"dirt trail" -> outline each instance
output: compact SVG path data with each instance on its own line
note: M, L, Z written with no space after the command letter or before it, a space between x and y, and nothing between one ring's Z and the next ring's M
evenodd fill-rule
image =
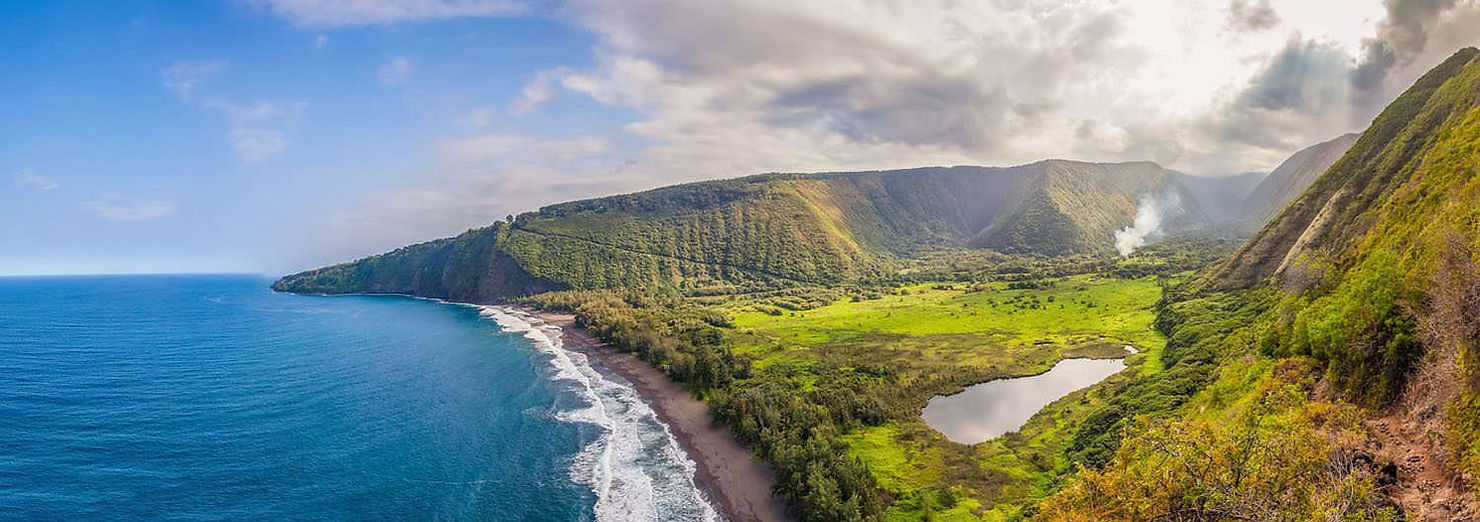
M1395 412L1368 420L1366 424L1381 445L1378 451L1378 463L1391 461L1396 467L1397 482L1386 487L1390 498L1402 508L1407 520L1429 522L1480 521L1480 508L1474 495L1467 492L1465 486L1444 461L1447 453L1443 447L1443 436L1437 421L1421 422L1399 412Z

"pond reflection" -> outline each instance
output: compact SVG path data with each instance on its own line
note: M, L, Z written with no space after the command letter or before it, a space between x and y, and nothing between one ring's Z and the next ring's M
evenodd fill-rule
M953 441L965 444L976 444L1019 429L1035 414L1044 407L1067 394L1092 385L1118 372L1127 366L1120 359L1065 359L1043 374L1017 378L1000 379L971 386L959 393L948 396L937 396L931 399L922 414L924 422Z

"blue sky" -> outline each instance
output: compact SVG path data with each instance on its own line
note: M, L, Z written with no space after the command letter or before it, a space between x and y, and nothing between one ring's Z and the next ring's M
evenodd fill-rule
M685 181L763 172L883 168L944 164L1014 164L1050 157L1111 161L1149 159L1194 173L1215 175L1267 169L1298 148L1359 128L1400 89L1460 45L1474 45L1480 10L1471 0L1425 11L1409 1L1323 1L1079 2L815 2L633 0L629 2L480 0L231 0L216 2L9 2L0 8L0 114L10 131L0 134L0 274L241 271L278 274L456 233L542 204Z
M541 19L484 18L420 24L304 30L247 4L197 2L69 4L8 3L0 36L7 57L1 62L0 117L17 124L0 139L0 170L14 175L16 184L0 188L1 273L270 270L275 257L292 260L292 229L333 209L351 206L370 193L399 182L398 177L427 159L422 144L433 137L469 133L468 122L458 123L475 107L502 107L547 63L589 63L590 34ZM590 103L549 109L539 119L511 117L504 111L490 111L479 132L515 129L539 138L600 131L617 123L625 111ZM171 67L187 77L170 80Z

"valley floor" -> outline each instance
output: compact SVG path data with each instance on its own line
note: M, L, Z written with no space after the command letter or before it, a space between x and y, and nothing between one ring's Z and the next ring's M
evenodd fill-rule
M885 400L896 404L897 414L881 425L859 427L843 434L850 454L865 463L884 489L896 498L888 518L900 520L1004 519L1026 500L1046 494L1055 477L1071 465L1060 456L1078 421L1101 402L1098 388L1073 393L1044 409L1016 433L971 446L951 442L925 424L918 414L930 397L953 393L977 382L1042 373L1062 359L1077 357L1124 357L1127 344L1142 352L1127 361L1133 368L1110 380L1119 383L1132 375L1160 372L1159 356L1167 340L1151 326L1161 290L1156 277L1122 279L1092 273L1022 282L926 282L897 287L874 299L841 299L821 307L799 310L778 309L763 299L738 299L718 307L734 318L734 350L754 358L759 380L781 380L804 389L814 389L818 379L832 378L834 368L888 368L904 386Z

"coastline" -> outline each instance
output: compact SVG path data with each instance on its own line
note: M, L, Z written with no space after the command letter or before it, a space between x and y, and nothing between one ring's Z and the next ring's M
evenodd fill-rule
M696 465L696 482L728 522L786 522L792 520L780 499L771 495L773 472L768 464L752 457L749 451L731 436L728 430L713 421L706 404L695 398L683 387L669 380L665 374L633 355L611 348L577 325L574 315L525 310L547 324L561 329L564 348L587 355L599 370L607 371L625 378L649 404Z

